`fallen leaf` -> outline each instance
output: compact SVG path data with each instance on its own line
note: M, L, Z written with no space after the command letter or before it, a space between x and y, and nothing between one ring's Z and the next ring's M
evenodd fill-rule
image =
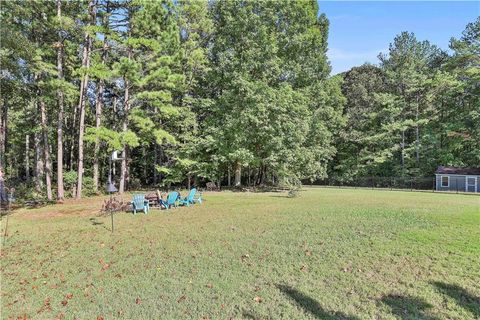
M104 317L102 316L97 316L97 320L104 320Z
M72 293L68 293L66 296L67 299L72 299L73 298L73 294Z
M46 298L44 301L44 303L42 307L37 313L40 313L46 311L50 311L51 309L50 302L50 298Z
M257 295L254 299L255 302L260 303L264 300L260 297L258 296Z
M142 301L141 300L138 296L135 301L135 302L138 306L139 303L140 305Z
M177 301L177 303L179 303L185 300L186 300L186 296L184 295L182 295Z
M211 288L213 287L213 285L209 283L206 285L206 287Z
M306 250L305 253L306 256L311 256L312 254L313 253L309 250Z
M65 306L69 303L68 302L67 300L63 300L62 302L61 300L61 304L64 306Z
M101 260L100 258L99 263L102 264L101 272L102 271L104 271L108 269L110 265L109 264L104 262L102 258Z
M65 315L63 313L59 313L56 317L55 320L61 320L65 318Z
M304 265L302 265L300 269L300 270L304 272L308 272L308 267Z

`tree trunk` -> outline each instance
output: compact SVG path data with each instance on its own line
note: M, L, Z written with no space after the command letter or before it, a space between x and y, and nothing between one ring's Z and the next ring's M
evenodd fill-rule
M103 94L104 95L105 80L102 78L99 80L98 87L96 103L95 124L97 131L101 125L101 118L104 102ZM93 168L94 190L96 192L98 192L99 180L99 163L100 141L97 136L95 143L94 152ZM108 44L107 41L107 36L104 34L102 53L102 59L101 64L104 65L106 64ZM109 3L107 0L106 7L106 12L103 17L103 25L106 29L108 27L109 7Z
M123 194L126 188L127 174L128 169L127 168L127 145L124 144L122 153L121 172L119 192L121 194ZM130 83L128 79L124 79L125 84L124 101L124 115L122 127L122 131L125 133L128 129L128 124L129 102L129 89ZM128 59L131 59L131 51L129 48L128 53Z
M36 191L40 193L42 191L43 187L43 183L44 167L43 158L42 154L41 141L39 133L35 132L34 135L35 160L35 181Z
M402 176L404 173L405 155L404 153L405 145L405 131L406 130L402 129L402 134L401 151L401 160Z
M58 106L58 112L57 135L57 200L62 201L64 200L63 168L63 133L64 111L64 97L62 88L57 90ZM62 34L60 29L58 32L58 41L59 41L57 49L57 71L59 82L63 81L63 39ZM61 0L57 0L57 17L61 20Z
M266 176L267 174L266 170L266 166L264 165L262 165L262 171L261 180L260 184L263 185L265 185Z
M68 169L73 171L74 167L75 161L74 157L75 153L76 138L78 138L77 131L77 125L78 105L74 107L72 109L73 116L72 117L71 124L69 130L71 138L68 142L69 145L68 150ZM75 197L75 194L72 194L73 197Z
M234 187L240 187L241 185L241 164L238 162L236 162L235 165L235 174L234 183Z
M85 114L86 94L88 82L88 69L90 65L90 55L92 40L88 33L86 33L85 38L82 59L82 65L85 70L81 80L79 102L78 106L79 112L78 155L77 182L76 199L81 199L82 194L83 174L84 169L83 166L84 153L83 146L84 142L83 140L85 125ZM95 22L95 2L91 1L89 4L89 14L92 20L91 24L93 25Z
M30 180L30 173L29 154L29 144L30 136L28 135L26 135L25 142L25 177L27 182L31 181Z
M101 127L101 117L103 106L104 81L100 80L98 87L96 106L95 122L95 126L97 130ZM97 136L95 143L94 151L93 168L94 191L98 193L99 179L99 163L100 141Z
M149 180L147 167L147 163L148 163L146 147L144 147L146 146L142 147L143 169L143 180L145 184L149 184Z
M48 141L48 130L47 125L46 108L45 103L41 98L40 103L41 125L42 129L43 145L43 153L45 169L45 176L47 196L48 200L52 200L52 187L51 182L52 168L50 156L50 147Z
M124 145L123 148L121 158L122 156L121 165L121 172L119 189L119 193L122 194L125 192L127 186L126 184L128 171L127 166L127 145ZM124 122L123 131L125 132L127 129L126 119Z
M7 123L7 113L8 111L6 99L5 97L3 100L2 108L0 111L0 169L6 168L5 167L5 163L6 145Z
M227 178L227 183L228 187L231 187L231 174L230 165L228 165L227 172L228 172L227 175L228 175Z
M420 150L419 137L419 123L418 125L419 117L419 99L417 95L416 112L416 133L415 131L416 137L416 164L417 168L419 167L420 159L419 148Z
M156 186L158 182L158 172L156 167L158 163L158 146L155 142L154 149L154 170L153 184Z

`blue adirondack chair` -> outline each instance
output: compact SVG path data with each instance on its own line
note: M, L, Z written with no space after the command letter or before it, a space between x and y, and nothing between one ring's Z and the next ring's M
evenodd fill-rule
M138 210L139 211L143 211L146 215L148 213L149 209L149 205L148 200L145 199L145 195L141 194L134 194L131 203L133 207L133 213L136 214Z
M172 207L177 207L179 195L179 193L175 191L173 191L168 194L166 202L164 202L164 205L166 209L168 209Z
M194 197L196 192L196 188L192 188L194 189L191 189L187 196L184 198L180 198L179 200L179 204L187 206L194 203Z
M159 204L160 208L163 208L168 209L167 200L165 200L161 198L159 200Z
M199 192L195 194L199 196L195 197L195 195L192 200L192 203L200 203L198 204L202 203L202 194L203 193Z
M201 193L197 193L197 189L196 188L192 188L194 189L191 189L188 195L184 198L179 200L179 203L183 205L189 206L190 204L201 203L202 203Z

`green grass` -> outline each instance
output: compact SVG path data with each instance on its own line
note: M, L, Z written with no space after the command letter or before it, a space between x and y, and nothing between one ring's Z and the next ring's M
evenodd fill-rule
M95 198L32 210L17 211L9 220L9 235L2 251L2 318L24 316L41 319L61 318L70 319L132 319L227 318L274 319L314 318L327 319L470 319L480 318L480 196L387 191L307 188L296 198L287 198L285 193L206 193L204 204L168 211L152 211L147 215L116 214L115 233L111 234L109 217L96 217L102 198Z

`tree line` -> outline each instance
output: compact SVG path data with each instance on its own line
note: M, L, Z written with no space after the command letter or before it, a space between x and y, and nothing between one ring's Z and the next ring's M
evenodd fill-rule
M450 165L464 167L480 167L480 17L476 21L468 24L459 39L452 38L450 42L450 52L446 52L427 41L418 41L413 33L403 32L396 37L390 45L387 54L379 54L379 66L368 64L354 68L343 74L342 93L347 100L343 110L346 117L346 125L342 130L335 143L337 151L329 172L338 179L347 181L359 176L400 177L432 177L437 165Z
M110 170L109 158L112 151L121 149L121 162L112 164L119 191L149 186L196 185L211 181L228 186L294 185L302 181L313 181L331 176L346 180L362 175L429 175L437 164L475 165L480 162L479 57L479 20L468 25L460 39L452 39L450 54L426 42L419 42L413 34L403 33L394 39L388 54L380 56L379 66L365 65L332 77L327 57L329 23L315 0L267 1L106 0L58 1L10 1L2 4L1 74L0 165L12 185L22 186L25 195L60 200L102 192Z

